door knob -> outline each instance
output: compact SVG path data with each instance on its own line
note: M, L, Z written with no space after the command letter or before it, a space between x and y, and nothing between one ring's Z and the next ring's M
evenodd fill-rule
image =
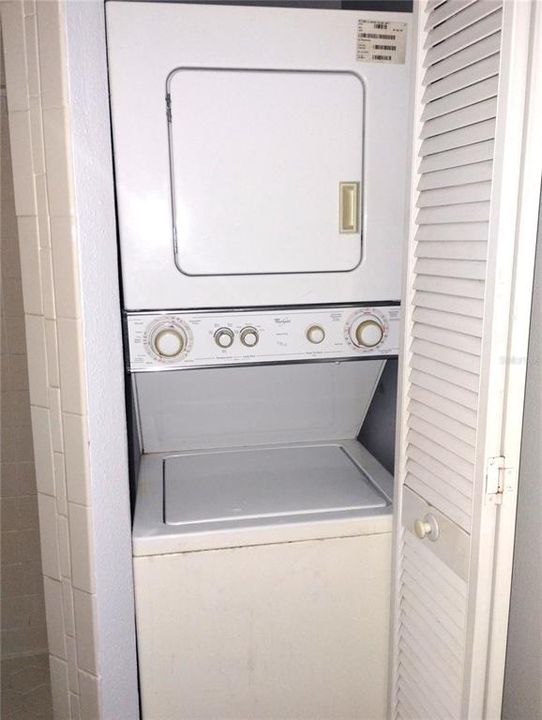
M427 538L432 541L436 541L439 536L439 527L436 519L432 514L428 514L422 519L416 519L414 526L414 530L417 537L421 539Z

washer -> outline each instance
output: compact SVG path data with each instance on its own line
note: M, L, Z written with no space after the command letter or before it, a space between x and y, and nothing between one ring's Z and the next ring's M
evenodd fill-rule
M276 718L385 718L391 555L392 477L356 439L370 405L387 357L397 353L399 313L398 306L327 307L131 315L128 333L133 394L141 447L133 541L140 683L143 717L180 720ZM228 328L234 341L226 347L217 341L217 332ZM241 340L247 327L253 337L247 346ZM376 343L375 322L380 329Z
M143 456L134 527L134 563L141 698L144 718L209 719L348 718L385 719L391 553L391 477L356 440L348 440Z

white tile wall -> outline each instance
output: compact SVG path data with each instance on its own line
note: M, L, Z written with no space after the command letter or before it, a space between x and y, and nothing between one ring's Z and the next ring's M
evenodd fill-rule
M94 560L91 538L93 518L89 488L88 429L82 342L80 289L69 136L70 112L67 94L63 2L10 0L1 4L5 49L10 133L13 150L14 191L20 234L30 395L34 441L38 471L38 498L53 700L56 719L97 720L100 716L100 679L97 659ZM19 527L36 510L20 504L10 508L12 521ZM14 325L10 330L15 344L23 329Z
M32 405L31 409L32 427L36 473L36 480L38 491L50 495L54 495L55 491L53 461L53 450L51 440L51 430L50 413L49 409Z

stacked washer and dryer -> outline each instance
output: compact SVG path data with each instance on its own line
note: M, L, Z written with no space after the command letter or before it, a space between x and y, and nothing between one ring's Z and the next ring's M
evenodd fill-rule
M133 538L138 653L143 720L219 720L385 718L386 707L393 476L356 440L387 359L396 356L399 348L401 247L404 237L409 69L407 50L410 16L404 14L308 9L113 1L106 4L113 130L128 371L135 418L134 438L142 453L133 471L137 485Z

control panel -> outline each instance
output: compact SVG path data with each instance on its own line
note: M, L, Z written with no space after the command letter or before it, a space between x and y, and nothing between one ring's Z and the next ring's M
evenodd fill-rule
M358 306L262 309L227 311L203 311L160 313L128 313L126 317L129 357L128 370L135 372L165 369L179 369L228 365L316 360L337 360L354 358L391 356L398 354L400 309L398 305L384 306Z

